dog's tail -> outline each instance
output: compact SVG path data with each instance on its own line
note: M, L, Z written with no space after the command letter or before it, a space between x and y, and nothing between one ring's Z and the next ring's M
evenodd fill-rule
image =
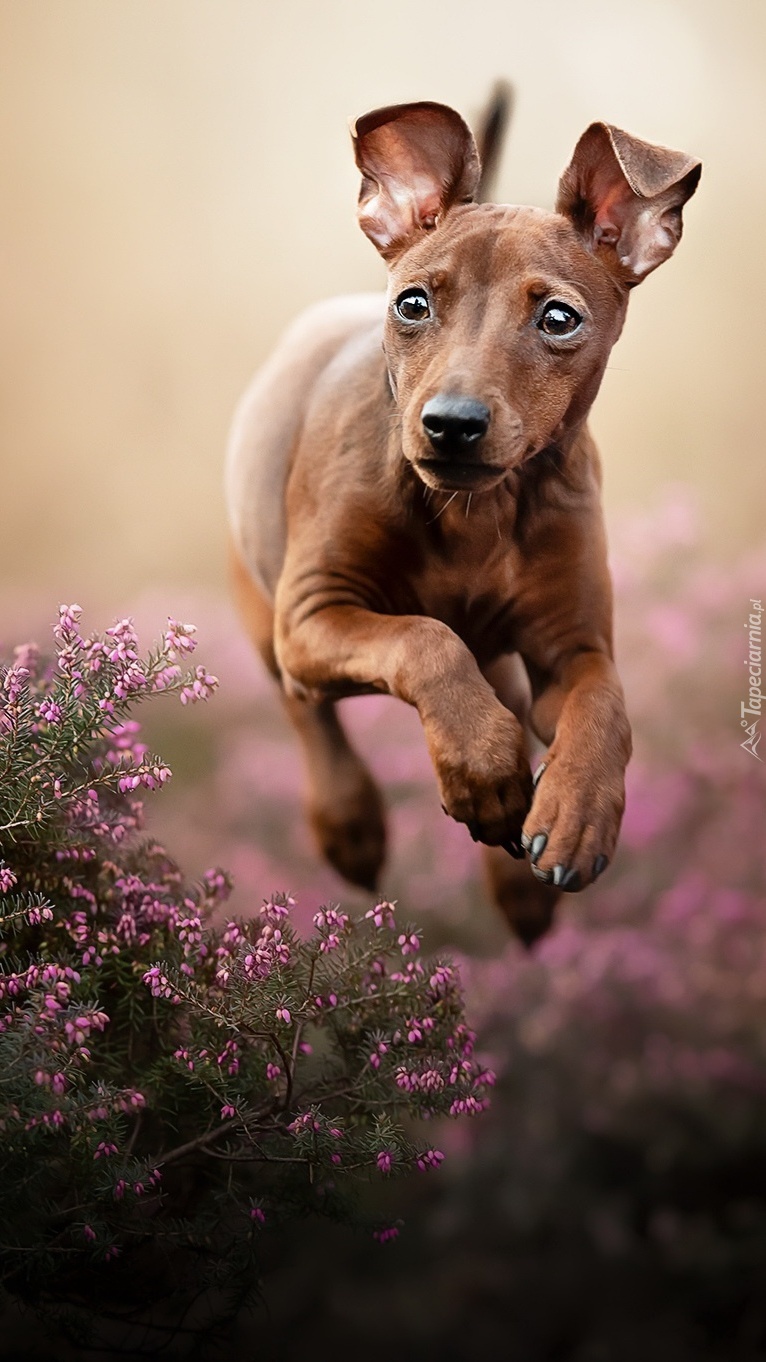
M481 174L476 197L476 202L486 202L492 193L503 144L513 110L514 102L514 88L507 82L499 80L495 85L479 122L476 135L476 142L481 164Z

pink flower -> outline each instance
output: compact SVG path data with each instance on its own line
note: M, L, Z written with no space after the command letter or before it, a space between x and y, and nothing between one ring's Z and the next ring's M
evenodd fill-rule
M36 711L39 717L51 725L58 725L61 721L63 717L63 712L60 706L48 697L41 702Z
M7 669L3 681L3 688L9 705L15 704L30 675L29 668L19 665L14 665Z
M30 926L40 925L41 921L49 921L53 919L53 910L44 904L42 907L34 906L30 908L27 914L27 920Z
M151 992L154 997L163 997L171 1000L176 996L173 987L167 977L163 975L159 967L153 967L142 976L142 981L149 987Z
M295 900L290 894L274 894L270 899L264 901L260 911L262 916L272 923L276 922L287 917L291 909L295 907Z
M171 778L173 772L166 765L157 763L149 768L143 767L141 773L141 781L145 788L153 789L158 788Z
M152 681L152 690L159 692L168 689L181 675L181 668L175 664L171 664L161 669L154 674Z
M226 1044L223 1050L216 1058L216 1062L219 1067L225 1067L229 1075L234 1076L238 1073L239 1067L238 1049L239 1049L237 1042L230 1040Z
M214 867L205 871L203 877L204 886L208 893L222 901L229 897L231 890L231 881L228 875L218 867Z
M111 662L135 661L138 655L137 651L138 639L134 629L132 619L125 618L106 630L106 637L112 640L111 648L107 643L107 655Z
M373 1232L373 1237L381 1244L392 1241L399 1236L399 1229L395 1226L390 1226Z
M349 916L341 911L336 907L323 907L314 916L313 920L316 927L321 930L328 928L342 930L348 926L349 920Z
M388 1174L392 1167L393 1155L390 1151L385 1150L378 1153L376 1161L378 1169L384 1174Z
M224 1104L221 1108L221 1120L230 1119L236 1117L236 1111L235 1107L229 1104Z
M255 1221L260 1225L264 1225L266 1221L266 1216L262 1209L259 1206L253 1205L250 1210L250 1218Z
M115 699L123 701L128 695L143 691L149 683L146 676L137 663L130 663L126 668L117 678L114 684L113 693Z
M442 994L454 978L454 972L449 966L438 966L429 979L429 986L436 994Z
M390 902L383 900L365 913L365 918L373 920L375 926L379 928L386 927L392 930L395 924L394 917L394 912L396 901Z
M455 1099L452 1103L449 1110L449 1114L453 1116L464 1115L474 1115L486 1109L489 1105L488 1098L478 1099L469 1094L467 1097Z
M207 700L217 688L219 683L216 677L207 673L203 666L198 666L195 670L192 684L183 687L180 693L180 699L182 704L194 703L200 700Z
M91 1018L86 1016L78 1016L72 1021L65 1022L65 1033L70 1043L79 1046L83 1045L89 1036L91 1028L93 1023Z
M86 1239L90 1241L95 1241L97 1237L95 1232L92 1227L88 1224L83 1226L83 1234Z
M415 932L408 934L400 934L397 940L403 956L412 953L416 953L420 947L420 940Z
M165 640L168 651L171 656L175 653L191 653L196 647L196 640L192 637L196 632L196 626L188 624L183 624L168 616L168 627L165 633Z
M422 1091L429 1092L437 1092L442 1090L445 1085L442 1075L436 1069L428 1069L421 1073L419 1079L419 1086Z
M81 642L77 627L82 613L82 607L78 604L59 606L59 620L53 631L56 638L62 643L66 643L73 639Z
M417 1166L420 1171L426 1171L429 1169L437 1169L444 1160L444 1154L440 1151L433 1149L428 1149L417 1160Z
M287 1007L282 1006L276 1009L276 1018L288 1026L291 1022L291 1013Z

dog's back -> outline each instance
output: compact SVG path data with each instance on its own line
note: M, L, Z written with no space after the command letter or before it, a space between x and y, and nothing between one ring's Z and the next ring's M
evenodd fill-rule
M235 414L227 451L225 485L227 506L234 548L255 582L271 602L281 569L286 542L285 493L292 457L316 382L345 346L375 329L382 335L385 294L354 294L322 301L306 310L288 329L243 396Z

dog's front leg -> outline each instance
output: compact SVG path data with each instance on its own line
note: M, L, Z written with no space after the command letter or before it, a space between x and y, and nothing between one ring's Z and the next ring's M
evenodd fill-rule
M443 807L453 818L466 824L475 840L506 847L513 855L521 856L521 828L531 800L531 776L520 723L497 699L469 650L449 627L435 619L418 616L392 616L351 605L295 608L278 593L276 617L276 654L286 687L329 695L374 689L396 696L417 707L439 783Z
M536 673L533 665L528 664L533 684L532 726L542 741L551 744L538 771L532 807L524 825L523 844L529 852L538 878L571 892L582 888L598 877L613 856L624 808L624 772L631 753L631 733L625 710L622 688L613 663L607 654L596 649L570 653L545 674Z

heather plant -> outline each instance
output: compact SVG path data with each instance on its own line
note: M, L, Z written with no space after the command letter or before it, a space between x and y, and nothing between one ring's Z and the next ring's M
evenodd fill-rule
M444 1154L417 1134L416 1118L471 1115L484 1109L493 1076L474 1056L455 970L446 960L422 961L417 928L396 919L395 904L382 900L355 919L334 904L318 907L308 935L295 930L290 896L275 893L245 921L225 917L230 880L214 869L190 885L164 848L143 833L143 795L167 784L171 769L142 742L135 706L165 694L187 705L210 697L218 683L203 666L187 667L195 643L193 627L170 620L158 648L142 658L133 624L125 618L100 636L81 633L79 606L61 607L51 662L28 644L0 672L0 1125L2 1144L0 1273L6 1293L45 1308L55 1302L120 1312L175 1291L185 1310L191 1294L213 1284L246 1291L257 1285L263 1234L310 1211L358 1221L353 1188L367 1180L438 1169ZM370 1221L366 1228L384 1243L398 1234L397 1224Z
M403 1352L403 1338L448 1359L516 1352L528 1359L664 1357L677 1362L757 1362L766 1349L762 1284L766 1258L766 1056L763 1019L766 1002L765 765L740 746L748 601L764 592L766 551L757 549L722 564L704 550L689 499L681 492L613 533L618 630L617 652L635 735L625 819L616 861L595 888L562 904L554 931L528 955L505 937L482 892L476 847L440 810L415 713L381 696L344 702L346 722L388 792L393 826L385 892L416 906L422 940L462 948L461 973L472 1015L499 1075L490 1110L480 1122L443 1122L432 1143L448 1155L440 1177L414 1177L397 1191L408 1230L389 1253L369 1236L328 1239L327 1222L295 1220L257 1328L260 1342L272 1331L284 1357L360 1350L373 1359ZM222 691L215 704L195 712L193 746L181 706L147 706L149 729L177 774L153 812L153 823L196 874L219 855L239 884L225 907L249 913L248 884L291 885L298 901L287 917L308 937L315 903L341 891L306 841L300 805L301 772L294 742L233 618L218 599L192 595L185 608L203 625ZM193 1163L208 1179L226 1169L224 1135ZM336 1166L313 1186L337 1184L319 1198L334 1211L339 1185ZM164 1189L189 1166L183 1158L162 1171ZM312 1055L296 1059L315 1066L323 1053L317 1032ZM283 1173L286 1165L257 1164L256 1175ZM189 1005L158 999L175 1018ZM278 1204L259 1202L271 1224ZM143 954L149 969L168 951ZM268 1239L253 1223L257 1253Z
M624 824L616 860L596 887L561 903L555 928L530 954L503 938L481 890L477 849L439 810L415 715L379 696L346 702L349 726L391 795L393 831L387 891L416 902L425 939L458 943L467 957L460 966L472 1014L500 1076L486 1121L448 1125L439 1140L449 1159L442 1178L408 1188L419 1193L417 1223L397 1251L411 1258L346 1262L359 1322L348 1346L376 1342L385 1357L407 1330L443 1356L474 1356L480 1326L484 1352L501 1355L511 1346L533 1361L553 1356L760 1359L766 1349L766 1316L762 1293L766 1237L766 851L766 767L741 744L750 602L766 590L766 548L755 549L722 563L706 552L690 499L681 490L613 534L618 629L617 654L636 737ZM209 778L219 793L216 836L234 864L279 816L287 829L298 828L299 769L262 690L250 715L232 691ZM327 1323L317 1347L327 1349L349 1319L327 1304L329 1274L315 1286L314 1307ZM296 1248L287 1271L301 1305L316 1276L317 1239L311 1239L302 1264ZM286 1308L280 1321L298 1356L317 1335ZM236 626L222 623L215 663L225 672L237 648ZM281 763L264 783L256 758L264 731ZM194 808L194 782L183 791Z

